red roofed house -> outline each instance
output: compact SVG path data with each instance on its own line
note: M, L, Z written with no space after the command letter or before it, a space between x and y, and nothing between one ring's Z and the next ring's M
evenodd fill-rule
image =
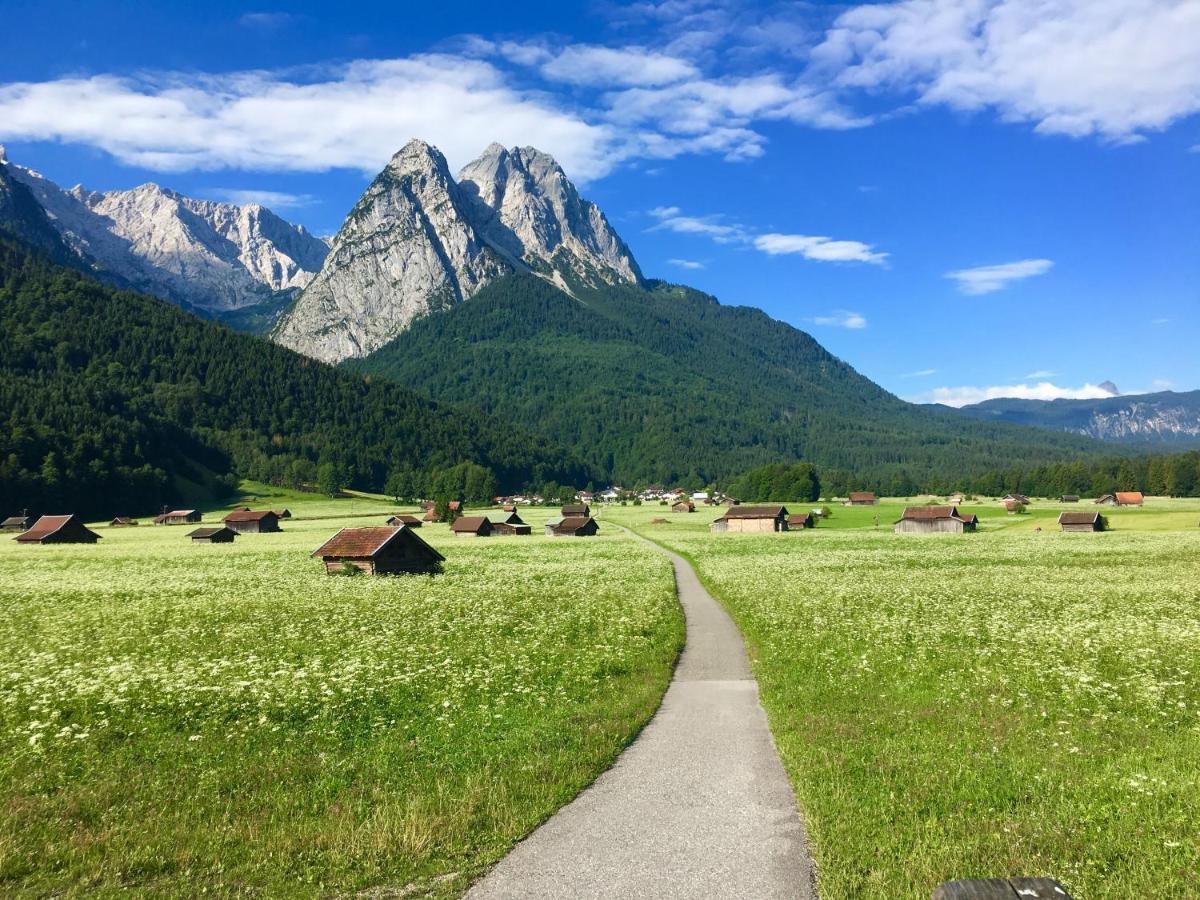
M978 521L976 515L960 515L956 506L926 506L922 507L907 507L902 516L896 523L894 529L896 533L953 533L960 534L966 531L975 531Z
M235 510L223 518L224 525L239 534L256 533L279 532L278 518L275 512L270 510L252 511Z
M22 543L57 544L62 543L94 543L100 538L98 534L86 528L81 519L74 515L61 515L57 516L41 516L30 529L18 535L15 540Z
M343 528L311 555L324 561L327 573L335 574L350 566L372 575L399 574L431 574L439 571L444 557L420 538L414 530L404 526L394 527L375 527Z

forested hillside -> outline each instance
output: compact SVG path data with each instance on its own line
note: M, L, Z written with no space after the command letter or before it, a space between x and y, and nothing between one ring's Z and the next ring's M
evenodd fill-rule
M561 450L519 426L499 423L480 413L442 407L400 387L341 372L274 345L198 319L158 299L116 290L49 262L14 241L0 237L0 331L5 337L0 373L0 510L72 511L91 516L146 512L159 504L221 494L237 476L295 485L327 480L381 490L389 475L399 471L426 477L471 461L491 470L499 488L515 489L529 482L586 483L594 474Z
M536 276L512 276L492 283L467 302L418 321L395 341L363 360L346 364L357 370L393 380L442 401L474 404L500 417L544 431L623 483L688 481L697 485L733 477L763 463L797 460L854 473L901 495L922 486L1004 468L1069 459L1096 452L1100 445L1088 439L1008 425L983 423L905 403L864 378L804 333L753 308L724 306L699 291L652 281L645 290L633 286L592 289L576 284L574 300Z

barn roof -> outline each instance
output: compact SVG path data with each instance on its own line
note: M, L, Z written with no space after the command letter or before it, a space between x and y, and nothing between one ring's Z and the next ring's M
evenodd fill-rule
M1057 520L1060 525L1093 525L1100 519L1100 513L1096 512L1073 512L1063 511Z
M369 558L375 556L403 534L407 534L407 539L417 542L431 554L437 561L444 561L444 557L437 551L426 543L415 531L404 526L375 526L371 527L343 528L310 555L314 557L329 558Z
M57 533L68 526L73 524L83 531L91 533L77 516L71 515L42 516L34 523L30 529L17 536L15 540L19 542L38 542Z
M0 523L0 527L11 527L18 526L25 527L33 521L32 517L28 516L13 516L5 519Z
M270 517L278 518L277 514L273 511L269 510L261 510L257 511L249 510L235 510L225 516L223 521L230 522L239 522L260 521Z
M577 530L585 526L594 519L590 517L582 516L567 516L562 518L555 527L559 530Z
M410 514L396 514L389 519L388 522L396 521L396 522L408 525L415 525L420 527L422 520L419 518Z
M722 518L746 518L750 519L759 518L775 518L788 515L787 508L781 505L747 506L730 507Z
M932 520L954 518L966 519L959 515L956 506L923 506L919 507L906 507L902 515L903 520Z
M455 520L451 527L453 532L458 533L478 533L486 524L490 524L489 519L485 516L464 516Z
M1116 492L1115 497L1118 503L1123 504L1139 504L1143 502L1144 498L1142 492L1132 491L1134 492Z
M874 492L864 491L849 492L848 498L852 501L872 500L876 499Z
M193 539L204 538L210 538L218 534L227 532L232 535L236 535L238 533L223 526L219 527L207 527L196 529L188 533L188 537Z

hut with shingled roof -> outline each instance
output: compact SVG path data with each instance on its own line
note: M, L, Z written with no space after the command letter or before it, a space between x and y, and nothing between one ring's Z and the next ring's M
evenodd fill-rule
M412 529L405 526L391 527L362 527L341 529L313 553L312 557L321 559L328 574L338 574L350 566L371 575L432 574L439 571L445 558L427 543Z
M86 527L79 517L72 514L40 517L30 529L16 536L15 541L23 543L55 544L66 543L95 543L101 536Z

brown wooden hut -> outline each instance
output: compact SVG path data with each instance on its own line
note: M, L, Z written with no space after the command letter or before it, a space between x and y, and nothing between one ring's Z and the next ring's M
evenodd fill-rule
M1080 502L1080 495L1062 495L1060 498L1060 502L1067 503L1076 503Z
M237 510L224 517L223 521L226 527L241 534L256 533L271 533L280 531L278 518L274 511L268 510Z
M26 513L22 513L21 515L9 517L0 522L0 530L12 532L23 532L32 527L35 521L35 517L30 516Z
M849 494L844 506L863 506L878 505L879 501L874 492L862 491L856 491Z
M561 516L565 518L572 517L590 517L590 507L588 503L584 502L583 503L569 504L562 506L561 511Z
M416 516L408 514L398 514L391 517L387 520L387 525L395 527L403 525L408 527L419 528L422 526L422 520Z
M311 555L322 560L328 573L338 573L348 565L373 575L410 574L431 574L440 570L444 557L429 545L412 529L406 526L391 527L374 527L342 528Z
M789 515L787 522L789 530L814 528L816 520L812 513L796 514Z
M1116 493L1105 494L1096 500L1096 504L1114 506L1135 506L1139 507L1143 506L1144 500L1144 495L1140 492L1114 492Z
M1105 530L1105 524L1103 516L1097 512L1071 512L1063 511L1058 518L1058 522L1063 532L1099 532Z
M78 516L70 515L42 516L26 531L16 536L15 541L23 543L55 544L66 543L95 543L101 536L86 527Z
M977 517L973 515L964 516L959 513L956 506L923 506L921 507L907 507L902 516L895 524L895 533L951 533L960 534L966 531L975 531L977 526Z
M292 518L292 515L289 509L283 508L284 509L273 510L278 520L283 520Z
M488 515L493 534L501 536L518 536L531 535L532 531L531 526L522 520L514 509L508 512L492 513Z
M671 508L672 512L679 513L691 513L695 512L695 505L693 501L689 500L681 500L672 505Z
M202 519L201 513L196 510L164 510L164 512L154 518L152 522L156 525L173 525L196 524L200 523Z
M219 527L205 527L193 530L188 535L194 543L233 543L238 533L229 527L221 526Z
M545 525L545 534L552 537L567 536L594 536L600 529L594 518L587 516L565 516L557 520L548 521Z
M715 533L731 532L736 533L763 533L784 531L788 530L789 511L783 506L742 506L728 508L724 515L715 520L710 526L710 530Z
M130 517L122 516L117 516L109 522L109 527L127 527L136 526L139 524L137 520Z
M1022 494L1013 492L1007 495L1001 499L1007 504L1012 503L1028 506L1031 502L1030 498Z
M457 537L489 537L492 532L492 526L490 520L485 516L463 516L456 519L451 526L452 533Z

